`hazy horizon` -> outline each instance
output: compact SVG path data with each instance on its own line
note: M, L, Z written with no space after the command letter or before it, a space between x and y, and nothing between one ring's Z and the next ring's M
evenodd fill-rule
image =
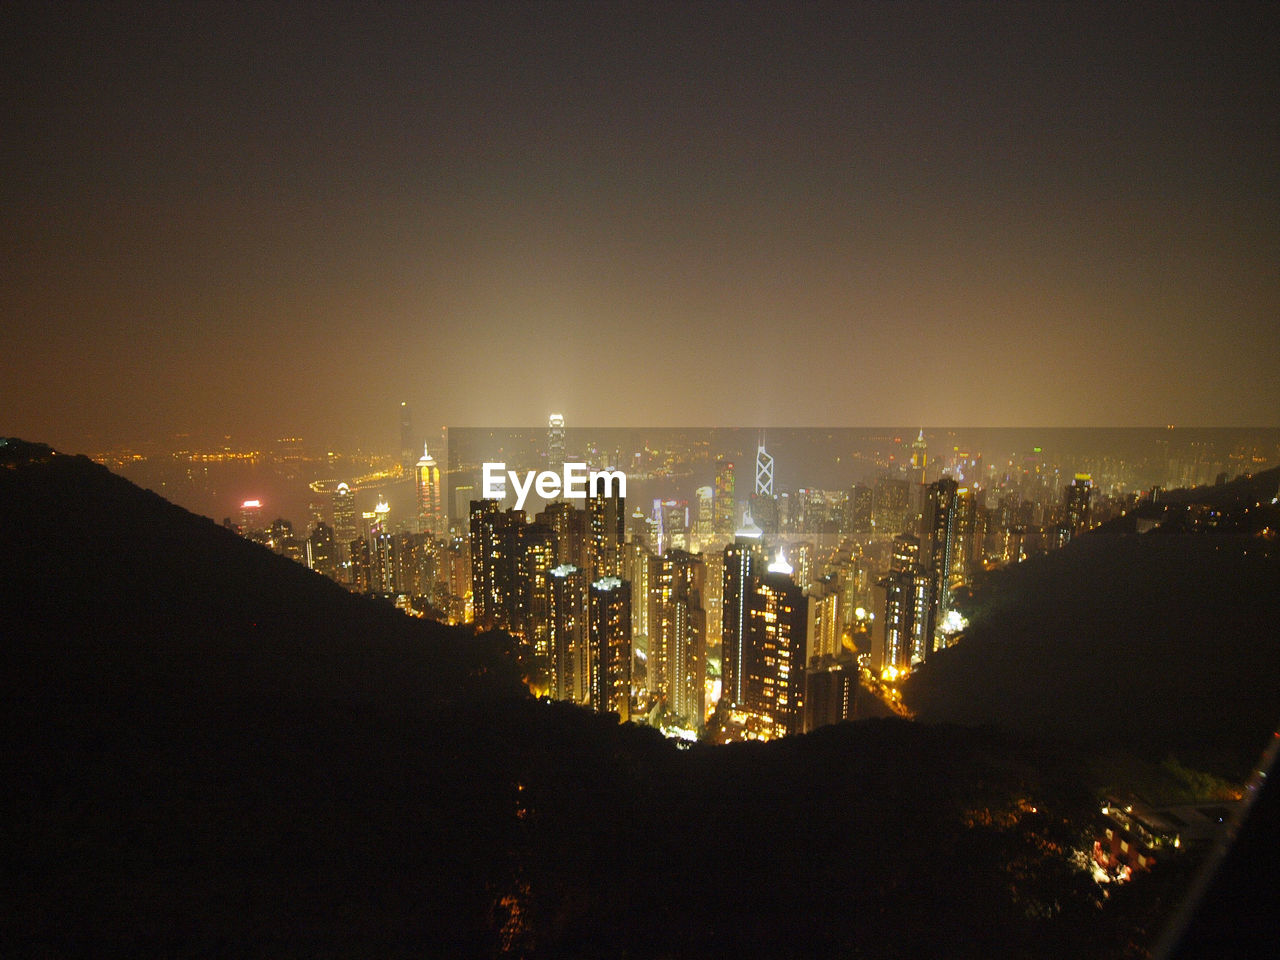
M553 409L577 423L975 423L991 425L1275 425L1280 403L1280 190L1280 85L1266 64L1280 60L1280 16L1272 4L1177 2L1153 8L1055 4L679 4L673 3L213 5L151 2L63 7L19 0L9 12L0 171L3 430L70 449L190 431L374 445L395 432L393 406L407 399L422 424L539 422Z

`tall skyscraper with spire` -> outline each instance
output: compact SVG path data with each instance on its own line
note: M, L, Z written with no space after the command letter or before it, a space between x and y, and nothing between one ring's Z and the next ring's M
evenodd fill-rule
M347 483L343 482L337 485L332 498L332 508L334 535L338 545L339 563L344 564L349 558L349 546L360 534L355 495Z
M424 443L422 457L418 460L415 469L415 483L417 498L417 516L419 532L438 537L444 536L446 522L442 507L440 472L438 465Z
M548 469L555 471L561 470L566 457L566 443L565 420L562 414L552 412L548 419L547 452Z
M779 530L779 522L777 500L775 496L774 471L774 458L766 451L763 434L758 443L755 464L755 481L754 490L751 500L751 512L756 523L768 534L777 534Z
M926 483L927 459L927 445L924 436L922 427L917 438L912 444L912 454L911 458L913 483L922 484Z
M766 450L763 436L761 436L757 449L755 472L755 495L772 498L774 494L774 459Z

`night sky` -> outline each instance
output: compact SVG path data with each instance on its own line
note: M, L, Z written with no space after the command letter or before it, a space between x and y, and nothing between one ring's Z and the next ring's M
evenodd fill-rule
M1223 3L461 4L177 3L6 4L0 51L0 349L0 431L78 451L181 431L248 439L297 434L320 443L396 446L398 402L408 400L419 426L539 423L555 408L577 424L1276 425L1280 402L1280 83L1280 5Z

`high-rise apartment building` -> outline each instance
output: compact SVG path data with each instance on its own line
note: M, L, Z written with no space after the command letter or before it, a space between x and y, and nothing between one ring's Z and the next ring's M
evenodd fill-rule
M610 576L592 582L589 589L590 683L590 704L599 712L616 712L624 722L630 720L632 642L631 627L631 586L626 581Z
M907 670L913 661L925 659L931 650L932 640L928 619L931 606L931 578L920 564L920 541L912 536L904 534L894 537L890 571L877 585L873 592L876 608L872 636L872 662L881 672Z
M856 699L859 682L859 667L852 653L844 652L837 656L812 656L805 672L806 689L804 711L804 731L809 732L819 727L856 718Z
M316 523L307 542L307 563L311 569L333 580L338 580L338 552L333 528L321 521Z
M872 533L873 499L873 488L862 484L854 484L851 489L846 504L848 515L848 531L857 537L866 537Z
M721 612L722 622L722 677L721 700L736 706L745 701L745 681L744 664L748 651L749 602L755 579L764 571L764 547L762 533L752 522L748 514L732 542L724 550Z
M802 590L792 579L793 571L780 550L778 556L756 580L748 599L748 636L743 664L747 736L771 739L802 731L804 714L804 683L808 606Z
M875 484L872 511L873 537L879 541L886 541L905 531L910 502L910 489L907 481L890 477L883 477Z
M535 654L541 657L550 656L551 624L551 570L558 565L556 536L551 527L539 523L521 524L516 528L518 540L515 608L511 623L514 630L533 646Z
M473 617L475 622L484 626L516 629L519 610L518 560L520 547L519 530L524 524L524 511L502 511L499 500L484 499L470 503L470 540L472 575Z
M649 692L665 699L667 710L690 728L699 729L705 720L706 639L706 618L702 600L705 580L705 567L699 557L681 550L673 550L650 560L648 619L650 626L647 663Z
M552 698L582 703L589 703L591 688L589 632L588 587L585 572L576 566L564 563L550 570L550 688Z
M588 569L596 580L605 577L618 577L621 572L621 547L625 540L625 499L616 493L607 495L602 492L588 496L586 504L589 560Z
M1092 477L1087 474L1076 474L1071 485L1064 492L1067 521L1074 537L1087 530L1090 524L1091 513Z

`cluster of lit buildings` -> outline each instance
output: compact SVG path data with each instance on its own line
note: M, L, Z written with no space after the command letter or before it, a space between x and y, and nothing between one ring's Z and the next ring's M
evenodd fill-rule
M954 641L962 624L952 602L976 570L1062 545L1096 520L1095 489L1084 474L1065 485L1050 484L1035 471L993 489L955 477L980 473L973 457L932 480L923 430L897 469L845 490L774 491L774 459L761 438L743 491L735 463L721 456L705 463L706 484L696 487L692 501L664 499L630 512L618 490L590 490L585 500L553 499L531 515L494 499L468 499L451 511L439 464L412 439L406 411L402 411L402 463L413 479L416 516L395 520L385 498L361 511L347 482L331 486L327 510L314 508L309 536L297 539L286 520L263 525L260 505L244 504L241 531L359 592L389 597L413 614L511 632L531 649L529 684L537 693L656 725L681 737L776 738L854 716L860 679L892 683ZM564 419L550 418L542 461L555 467L567 458ZM473 486L454 484L455 498Z

